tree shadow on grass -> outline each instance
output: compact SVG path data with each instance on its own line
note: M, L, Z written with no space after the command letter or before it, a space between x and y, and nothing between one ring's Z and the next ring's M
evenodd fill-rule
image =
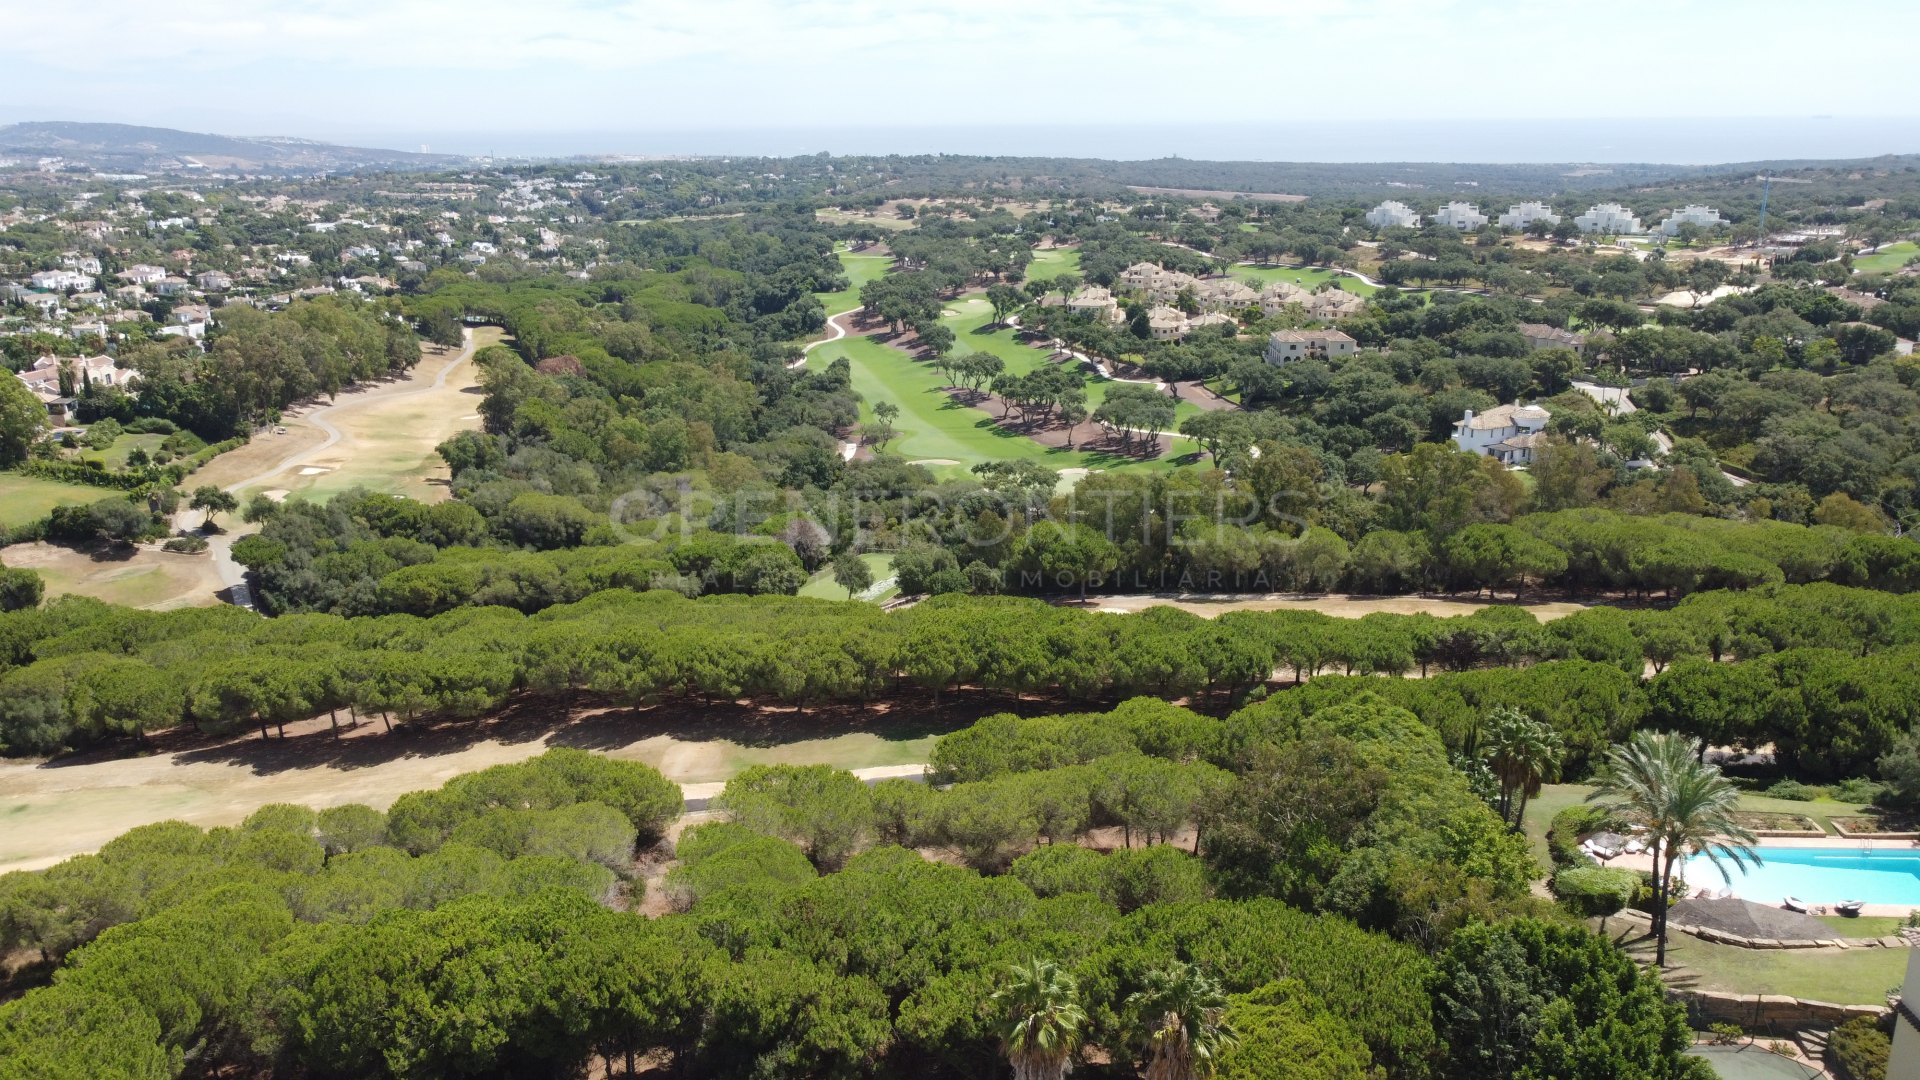
M260 776L321 767L350 771L404 759L450 755L487 740L513 745L546 741L550 744L606 752L659 736L690 743L724 740L749 748L770 749L799 742L867 732L887 741L909 741L949 733L988 715L1005 712L1034 715L1083 710L1091 705L971 689L942 695L937 706L928 692L914 690L869 702L829 702L800 709L791 705L763 705L747 700L706 702L683 700L640 706L609 705L597 698L526 694L481 718L434 717L395 722L390 733L378 717L364 717L350 728L344 713L337 733L325 715L286 726L286 735L262 739L257 729L246 735L213 740L186 729L157 734L152 741L158 753L171 753L175 764L213 763L239 765ZM97 752L48 761L51 768L101 760L115 755Z

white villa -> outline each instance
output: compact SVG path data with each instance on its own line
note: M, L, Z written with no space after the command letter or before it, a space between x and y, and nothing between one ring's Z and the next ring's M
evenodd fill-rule
M1579 352L1585 347L1587 340L1583 334L1539 323L1520 323L1517 329L1526 341L1530 351L1552 348L1564 348Z
M1417 228L1421 223L1421 216L1403 203L1395 200L1386 200L1365 215L1367 223L1377 228L1400 227Z
M1453 200L1441 208L1433 217L1434 224L1449 226L1460 231L1475 231L1487 225L1490 219L1473 204Z
M95 281L92 276L74 271L61 269L36 272L28 279L35 289L89 291L94 288Z
M1690 204L1674 212L1659 225L1659 231L1666 236L1676 235L1683 224L1692 224L1702 229L1712 230L1724 227L1728 224L1717 210L1706 206Z
M125 387L136 374L132 370L117 368L112 357L99 355L85 358L61 358L46 356L38 358L32 366L16 375L19 380L45 400L57 393L61 368L65 366L71 374L75 388L89 382L97 386L114 386Z
M1280 330L1270 334L1264 356L1265 362L1275 365L1283 365L1311 357L1349 356L1356 352L1358 347L1355 339L1339 330L1325 329L1308 331L1296 330Z
M1645 231L1639 218L1626 208L1616 203L1595 204L1588 212L1574 217L1574 223L1582 232L1619 235L1639 234Z
M1477 415L1470 409L1465 411L1463 418L1454 425L1453 442L1461 450L1492 457L1508 466L1530 464L1535 449L1545 438L1545 429L1551 414L1545 408L1535 405L1510 404L1497 407Z
M1502 228L1522 230L1536 222L1544 222L1549 225L1556 225L1561 221L1561 217L1552 211L1550 205L1537 201L1530 201L1512 205L1507 212L1500 214L1497 222Z

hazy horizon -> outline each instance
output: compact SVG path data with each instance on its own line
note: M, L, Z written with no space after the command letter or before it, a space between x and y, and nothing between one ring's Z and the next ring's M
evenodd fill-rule
M601 0L393 0L373 7L330 0L176 0L166 5L103 0L87 5L14 5L0 47L10 117L130 123L229 134L265 134L471 154L943 152L1291 160L1594 161L1688 163L1920 151L1905 44L1920 37L1920 5L1907 0L1856 0L1844 27L1860 44L1834 64L1798 0L1756 0L1739 6L1695 0L1580 0L1549 6L1517 0L1055 0L981 0L961 10L929 0Z
M1141 160L1175 157L1195 160L1327 163L1610 164L1713 165L1771 160L1846 159L1920 153L1920 117L1647 118L1515 118L1444 127L1425 121L1379 121L1331 124L880 126L691 129L642 131L458 131L353 129L233 130L207 124L153 125L228 136L301 138L342 145L504 159L635 157L936 154ZM0 119L0 124L52 121L132 124L122 117L54 115Z
M1426 121L1379 121L1337 125L1320 124L885 126L526 132L342 131L330 141L473 156L526 157L724 155L787 157L811 154L955 154L996 156L1321 162L1610 163L1705 165L1765 160L1854 158L1920 153L1920 118L1700 118L1488 119L1467 128L1440 128Z

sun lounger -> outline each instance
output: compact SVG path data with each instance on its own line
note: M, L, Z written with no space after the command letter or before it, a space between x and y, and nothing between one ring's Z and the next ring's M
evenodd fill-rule
M1785 909L1804 914L1808 912L1808 905L1804 902L1795 897L1790 896L1783 898L1782 905Z
M1852 917L1858 917L1863 909L1864 902L1855 900L1836 903L1833 908L1837 914Z

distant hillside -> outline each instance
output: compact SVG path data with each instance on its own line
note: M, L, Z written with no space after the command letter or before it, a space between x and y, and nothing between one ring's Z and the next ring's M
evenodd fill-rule
M44 121L19 123L0 128L0 152L55 155L107 169L152 172L198 171L301 172L339 171L371 167L428 168L447 166L461 160L452 156L334 145L299 139L272 137L237 137L122 124Z

